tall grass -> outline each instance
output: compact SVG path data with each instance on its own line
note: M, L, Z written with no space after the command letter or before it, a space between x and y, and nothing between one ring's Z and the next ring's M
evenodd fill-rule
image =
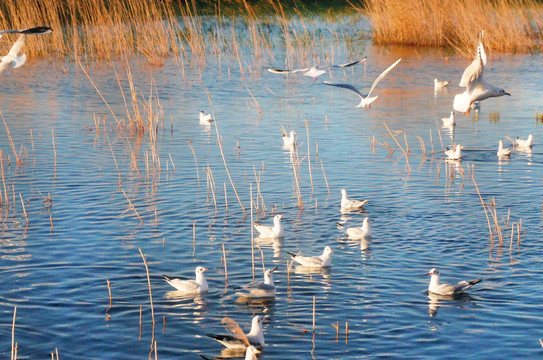
M381 44L398 44L422 46L450 46L463 54L472 54L480 29L485 29L485 46L489 49L510 52L527 52L540 51L542 47L543 13L543 8L536 0L414 0L410 1L398 0L367 0L367 9L358 9L368 16L372 24L374 42Z

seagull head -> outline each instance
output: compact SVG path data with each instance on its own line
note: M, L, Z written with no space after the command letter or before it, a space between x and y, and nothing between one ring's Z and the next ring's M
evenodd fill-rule
M498 88L497 91L496 97L502 96L506 95L511 96L511 94L507 92L503 89L502 88Z
M425 274L426 276L433 275L439 275L439 271L435 268L432 268L427 274Z
M327 245L324 249L324 254L328 255L333 253L333 250L328 246Z
M210 270L207 268L205 268L201 266L199 266L197 267L195 272L198 274L199 273L205 273L203 272Z

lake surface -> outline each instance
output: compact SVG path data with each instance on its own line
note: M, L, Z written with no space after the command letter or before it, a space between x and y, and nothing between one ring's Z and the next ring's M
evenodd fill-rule
M490 83L503 87L513 96L485 100L469 119L458 114L454 133L441 127L441 117L449 115L460 77L470 60L439 49L376 46L352 30L368 31L368 24L340 18L336 27L350 30L349 43L323 31L317 55L334 50L334 61L341 63L368 56L366 64L333 73L333 81L350 82L365 92L379 73L399 58L403 60L374 90L379 97L370 110L355 108L360 99L352 92L327 86L298 74L287 77L267 72L265 66L284 67L285 46L277 37L271 58L263 58L254 71L241 71L237 58L208 56L206 65L180 68L174 59L166 59L163 67L148 65L144 59L132 59L129 64L142 111L151 102L153 111L161 111L154 144L161 163L153 162L149 136L117 130L115 119L77 63L40 59L4 73L0 108L18 153L23 145L23 164L17 167L4 125L0 123L6 190L11 205L3 207L1 227L0 294L2 358L10 354L13 311L17 306L15 335L20 359L48 358L57 347L61 359L128 359L148 357L152 335L151 309L145 267L138 248L146 255L151 279L158 358L192 359L219 356L223 347L205 334L227 332L220 320L227 315L247 329L254 314L266 314L264 359L459 358L496 359L537 358L541 353L543 293L542 220L543 131L535 116L541 109L542 56L491 54L485 76ZM250 191L254 198L253 219L270 225L274 214L284 214L285 240L259 242L267 268L277 266L275 302L238 303L234 288L252 280ZM132 113L125 62L105 62L85 67L118 119L127 118L120 82ZM161 275L193 277L197 265L208 267L209 293L201 298L179 297ZM318 255L327 244L334 250L330 272L287 271L288 251ZM429 278L424 275L435 266L446 283L483 278L465 296L440 299L427 293ZM289 151L282 148L282 127L299 133L301 210L298 203ZM526 137L533 133L536 145L530 153L514 151L509 159L498 160L496 153L499 139ZM373 220L374 236L369 244L348 239L336 226L336 221L360 227L365 216ZM487 222L472 176L485 202L494 200L505 243L500 247L496 231L491 244ZM242 212L222 161L215 125L208 129L197 122L200 109L214 114L228 169L247 215ZM344 187L351 197L370 200L364 212L340 214L340 190ZM441 150L454 142L466 146L462 163L447 163ZM523 235L510 247L510 224L522 221ZM452 80L450 89L434 94L433 78ZM384 124L393 132L404 131L396 137L403 150L409 142L408 163ZM256 249L256 279L262 279L260 252ZM316 301L316 333L311 335L313 297ZM222 243L227 253L228 287L222 262ZM19 196L24 200L29 222L27 227ZM317 60L313 58L292 65L304 67ZM110 310L107 281L111 281L112 303ZM209 184L214 179L216 207ZM127 196L142 219L142 224L130 206ZM250 55L242 61L250 66ZM335 324L341 329L337 340Z

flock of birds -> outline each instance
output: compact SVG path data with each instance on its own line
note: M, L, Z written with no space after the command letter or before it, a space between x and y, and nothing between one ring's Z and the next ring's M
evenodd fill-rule
M501 89L490 84L483 79L483 72L488 60L483 45L483 32L480 33L475 59L465 70L460 81L460 86L467 88L463 93L456 95L450 117L443 118L443 125L449 127L455 125L455 110L469 116L470 109L475 108L479 102L486 99L510 94ZM253 317L250 331L246 334L233 319L226 317L222 320L231 333L226 335L211 334L207 335L216 340L226 348L244 350L246 360L255 360L265 344L263 328L264 316L258 315ZM51 32L51 28L43 26L20 30L8 30L0 31L0 37L5 33L21 33L18 39L12 46L8 54L0 58L0 73L10 65L14 68L20 67L26 60L25 54L20 54L26 35L46 34ZM251 282L236 289L236 294L242 298L256 299L275 298L276 290L273 275L277 268L264 270L264 280ZM186 280L164 275L164 280L181 294L195 296L208 292L209 288L205 275L207 268L198 265L195 270L195 279ZM429 292L438 295L451 296L465 291L482 280L462 281L455 284L440 283L440 272L434 268L427 273L431 278L428 288ZM398 59L377 77L366 95L351 84L322 81L326 85L347 89L357 94L361 100L357 106L369 109L378 96L371 96L376 86L402 59ZM323 67L315 66L297 69L281 69L267 68L269 72L281 74L291 74L300 72L316 81L318 77L334 69L342 69L363 63L367 58L365 57L359 60L344 64ZM333 251L330 246L326 246L321 255L303 256L299 253L288 253L296 263L303 267L314 269L330 268ZM285 236L281 221L284 215L274 215L273 225L253 224L261 239L279 239ZM362 227L347 227L340 223L336 225L351 239L368 239L373 236L369 218L365 216ZM348 199L346 190L341 189L341 212L361 211L368 201ZM290 149L296 146L297 131L283 134L283 146ZM461 160L463 145L456 144L453 149L444 152L450 160ZM513 141L516 148L522 150L530 150L532 146L533 136L529 135L527 140L517 139ZM208 126L213 122L212 116L201 111L199 115L200 124ZM436 91L447 87L451 82L434 79L434 87ZM504 148L502 139L499 143L498 156L509 156L512 150ZM204 360L209 358L200 355Z
M251 330L246 334L235 321L228 317L224 317L223 322L231 334L207 334L207 336L217 341L227 349L235 353L243 352L246 360L255 360L265 345L263 323L267 318L256 314L252 319ZM237 288L236 295L243 299L274 299L276 295L276 286L272 275L278 267L264 270L264 281L254 281ZM208 292L209 287L204 274L209 269L199 266L195 270L196 278L185 280L164 275L164 280L178 291L181 296L198 296ZM433 268L426 275L432 276L427 290L432 294L442 296L453 296L462 293L483 280L479 279L468 281L461 281L455 284L441 283L439 270ZM326 246L321 255L305 256L288 252L294 262L298 263L302 269L317 271L321 269L327 269L332 266L331 257L333 251L330 246ZM252 227L259 233L259 239L271 238L276 239L282 239L286 235L281 221L284 215L274 215L273 225L265 225L255 222ZM373 236L369 218L365 216L362 227L345 227L342 223L337 223L338 227L351 239L369 239ZM349 198L346 190L342 188L340 209L342 213L362 211L368 200L358 200ZM210 359L205 356L199 355L204 359Z

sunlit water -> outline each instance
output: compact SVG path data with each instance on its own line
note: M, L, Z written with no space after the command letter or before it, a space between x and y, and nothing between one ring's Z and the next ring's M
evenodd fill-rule
M539 146L543 133L535 118L541 107L541 56L491 54L486 76L490 83L504 87L513 96L483 101L480 112L469 118L458 116L454 136L441 126L441 117L449 115L459 79L469 60L440 50L373 46L369 40L355 40L352 55L330 35L325 51L335 46L338 63L368 55L367 64L333 74L333 80L349 82L366 91L378 74L400 56L403 60L375 90L379 97L370 111L357 108L357 94L326 86L299 75L287 78L266 72L264 66L284 66L282 43L276 44L275 59L267 59L258 74L241 73L236 60L208 58L207 67L185 67L185 76L170 59L160 68L135 59L130 64L141 101L158 94L164 115L157 138L162 172L146 172L145 162L149 139L116 130L114 117L77 64L36 60L3 75L0 107L17 150L26 149L23 165L17 168L3 123L0 147L12 164L5 164L5 181L11 206L3 211L1 239L1 357L10 356L13 309L17 307L15 335L20 359L48 358L57 347L62 359L102 358L123 359L148 357L152 335L151 309L145 269L138 247L148 258L156 324L155 337L159 358L195 359L200 354L219 356L223 347L205 334L226 332L220 320L227 315L248 329L253 314L266 314L264 359L457 358L536 358L541 350L538 339L543 337L541 230L543 153ZM238 303L233 288L251 281L250 187L257 196L256 173L267 212L253 215L255 220L271 224L274 212L284 214L285 240L260 243L267 267L276 266L277 298L272 303ZM208 266L209 293L201 298L179 298L162 279L162 274L193 277L196 265ZM127 118L124 103L112 65L90 66L90 75L118 118ZM309 274L292 269L288 284L287 251L318 255L327 244L334 248L332 271ZM452 299L428 296L426 271L439 267L443 281L484 279L464 296ZM282 149L282 126L299 132L300 158L304 158L299 169L303 211L298 206L289 151ZM498 140L531 134L536 138L532 153L513 152L509 160L496 159ZM365 215L373 219L374 236L369 244L347 239L336 227L337 222L360 226ZM232 180L248 215L244 218L221 158L215 127L207 129L198 124L198 110L213 111ZM472 174L486 203L494 200L505 243L500 247L496 231L492 248L488 227ZM352 197L371 201L363 213L340 214L340 188L346 188ZM457 166L445 163L441 149L454 141L466 146L464 161ZM384 124L393 132L404 131L411 151L408 163ZM505 224L510 210L509 224L522 220L523 236L510 247L510 232ZM205 170L209 165L215 182L217 210L208 189ZM451 89L434 94L433 78L453 80ZM125 66L120 62L114 63L128 98ZM106 118L107 134L95 127L93 115ZM225 288L222 243L227 252L228 284ZM316 334L311 333L313 296L316 300ZM256 250L256 278L262 279L260 252ZM121 189L125 191L144 222L139 222ZM139 174L131 164L130 151L137 153ZM19 193L25 202L30 225L23 216ZM107 280L111 281L112 307L106 313L109 303ZM406 151L403 132L395 138ZM249 90L263 110L260 117ZM422 155L419 136L429 155ZM43 199L51 194L51 208ZM191 145L198 163L199 180ZM193 223L197 238L193 245Z

